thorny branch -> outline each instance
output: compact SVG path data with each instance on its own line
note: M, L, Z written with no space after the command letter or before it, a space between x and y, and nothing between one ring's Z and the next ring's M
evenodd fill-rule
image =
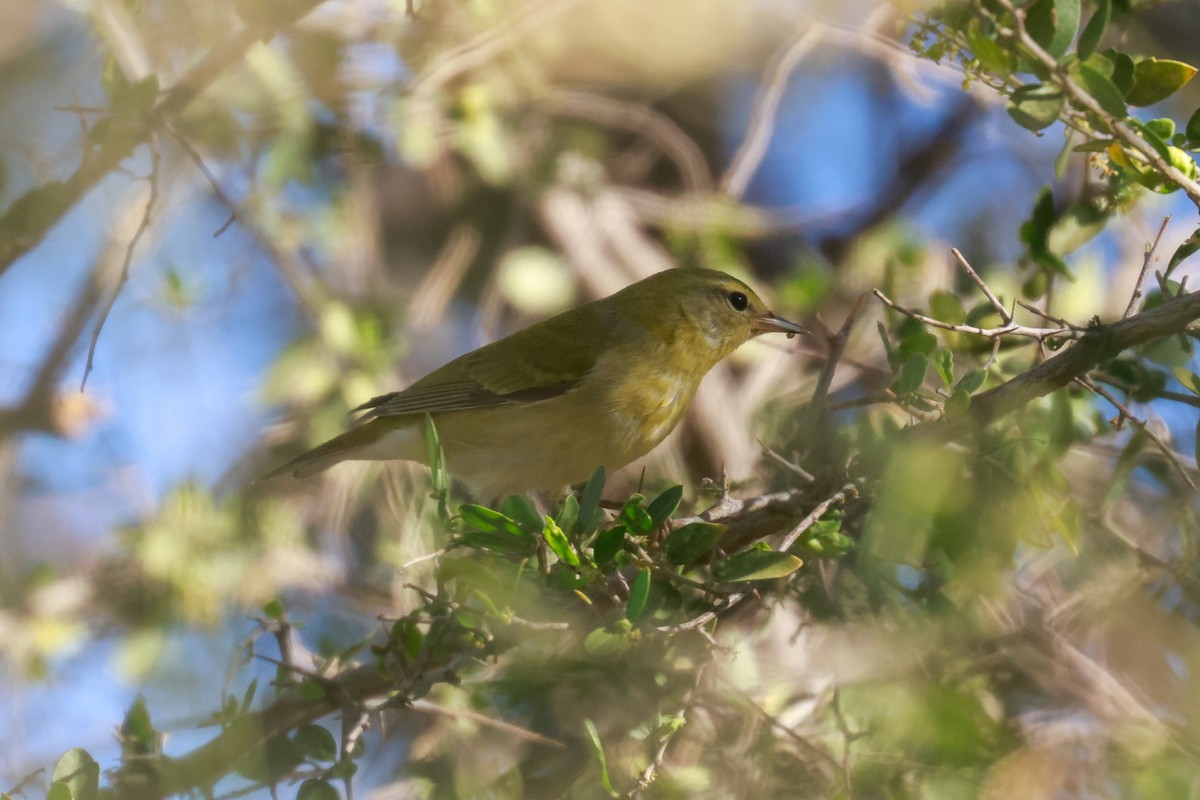
M104 178L151 136L158 119L172 118L185 108L214 81L234 65L240 63L249 48L276 32L257 26L247 26L216 46L169 90L162 95L151 111L139 120L129 120L131 127L123 136L113 137L87 156L76 171L46 196L52 195L49 211L31 216L17 201L0 217L0 277L19 259L40 243L47 233ZM277 30L289 27L318 5L321 0L298 0L279 7Z

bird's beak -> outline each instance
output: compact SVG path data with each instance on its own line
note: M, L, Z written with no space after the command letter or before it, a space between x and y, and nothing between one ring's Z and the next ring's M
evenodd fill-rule
M808 330L800 325L781 318L768 311L763 315L754 319L751 324L751 329L754 335L772 332L786 333L789 338L797 334L808 334Z

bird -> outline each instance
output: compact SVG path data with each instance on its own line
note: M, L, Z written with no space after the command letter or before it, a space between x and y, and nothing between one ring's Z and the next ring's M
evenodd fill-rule
M765 333L806 334L806 328L775 315L747 284L721 271L678 266L660 271L611 295L559 313L452 360L401 391L375 396L352 411L362 414L356 426L262 476L266 480L289 474L302 479L346 460L406 460L429 463L426 416L433 421L448 472L481 497L493 498L526 492L553 492L587 479L600 466L616 471L650 452L676 427L688 408L703 377L724 358L752 338Z

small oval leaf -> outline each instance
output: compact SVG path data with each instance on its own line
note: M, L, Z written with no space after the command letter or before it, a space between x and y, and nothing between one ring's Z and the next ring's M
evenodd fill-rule
M1037 84L1021 87L1013 91L1006 107L1008 114L1021 126L1032 131L1040 131L1057 121L1064 107L1064 98L1061 90L1051 85Z
M684 565L695 561L711 553L725 530L725 526L713 523L701 522L693 522L679 528L671 533L666 540L665 547L667 558L674 565Z
M1165 99L1189 82L1196 73L1197 68L1183 62L1166 59L1147 58L1135 64L1133 84L1124 98L1129 104L1140 107L1152 105Z
M627 603L626 618L631 622L637 622L644 613L649 596L650 588L650 571L649 567L643 567L638 573L631 588Z
M740 552L714 566L712 575L716 580L724 582L736 582L778 579L790 575L804 564L801 559L789 553L762 549L753 549Z

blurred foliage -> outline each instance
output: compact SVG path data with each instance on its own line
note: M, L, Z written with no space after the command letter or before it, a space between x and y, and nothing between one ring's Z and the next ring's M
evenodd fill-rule
M1036 391L1003 414L977 419L993 391L1037 379L1058 354L1104 342L1127 303L1088 245L1125 227L1150 196L1181 194L1199 206L1200 111L1181 110L1195 67L1136 49L1146 4L1121 0L971 0L887 9L900 37L864 31L889 69L952 64L967 93L983 88L1007 108L1009 138L1063 132L1063 150L1014 237L1015 258L948 273L940 244L922 242L903 223L904 201L940 180L933 154L917 142L899 174L911 184L881 196L837 241L802 241L794 223L731 192L716 89L750 70L766 74L756 109L784 84L794 28L758 4L593 2L386 3L363 10L304 2L97 4L88 41L106 55L78 115L77 159L24 186L5 171L10 202L0 221L0 277L104 175L156 148L164 202L144 211L152 229L209 191L278 272L306 325L261 381L261 398L292 420L253 444L220 487L184 482L125 524L106 553L75 575L45 564L0 564L0 643L8 663L32 677L52 671L55 657L110 629L132 650L146 631L205 630L251 615L257 628L234 652L206 746L166 754L160 713L138 697L118 730L121 763L102 765L79 747L1 796L53 799L284 792L310 800L365 791L420 797L1194 797L1200 770L1200 615L1194 441L1173 442L1161 416L1195 424L1199 393L1192 318ZM433 468L345 466L307 484L255 484L263 465L345 428L345 409L496 334L676 263L726 268L773 288L784 304L854 322L843 335L813 336L806 364L758 344L715 372L689 421L641 477L603 473L563 498L507 498L493 507L463 501L434 451ZM1187 260L1200 246L1200 231L1182 243L1158 242L1165 265L1130 303L1129 317L1187 301ZM53 384L36 376L28 393L0 414L0 437L59 433ZM102 298L85 291L44 371L53 380ZM173 263L162 283L165 307L192 306L190 281ZM1154 263L1138 246L1115 260ZM862 305L866 288L888 301ZM269 686L252 672L273 665Z

